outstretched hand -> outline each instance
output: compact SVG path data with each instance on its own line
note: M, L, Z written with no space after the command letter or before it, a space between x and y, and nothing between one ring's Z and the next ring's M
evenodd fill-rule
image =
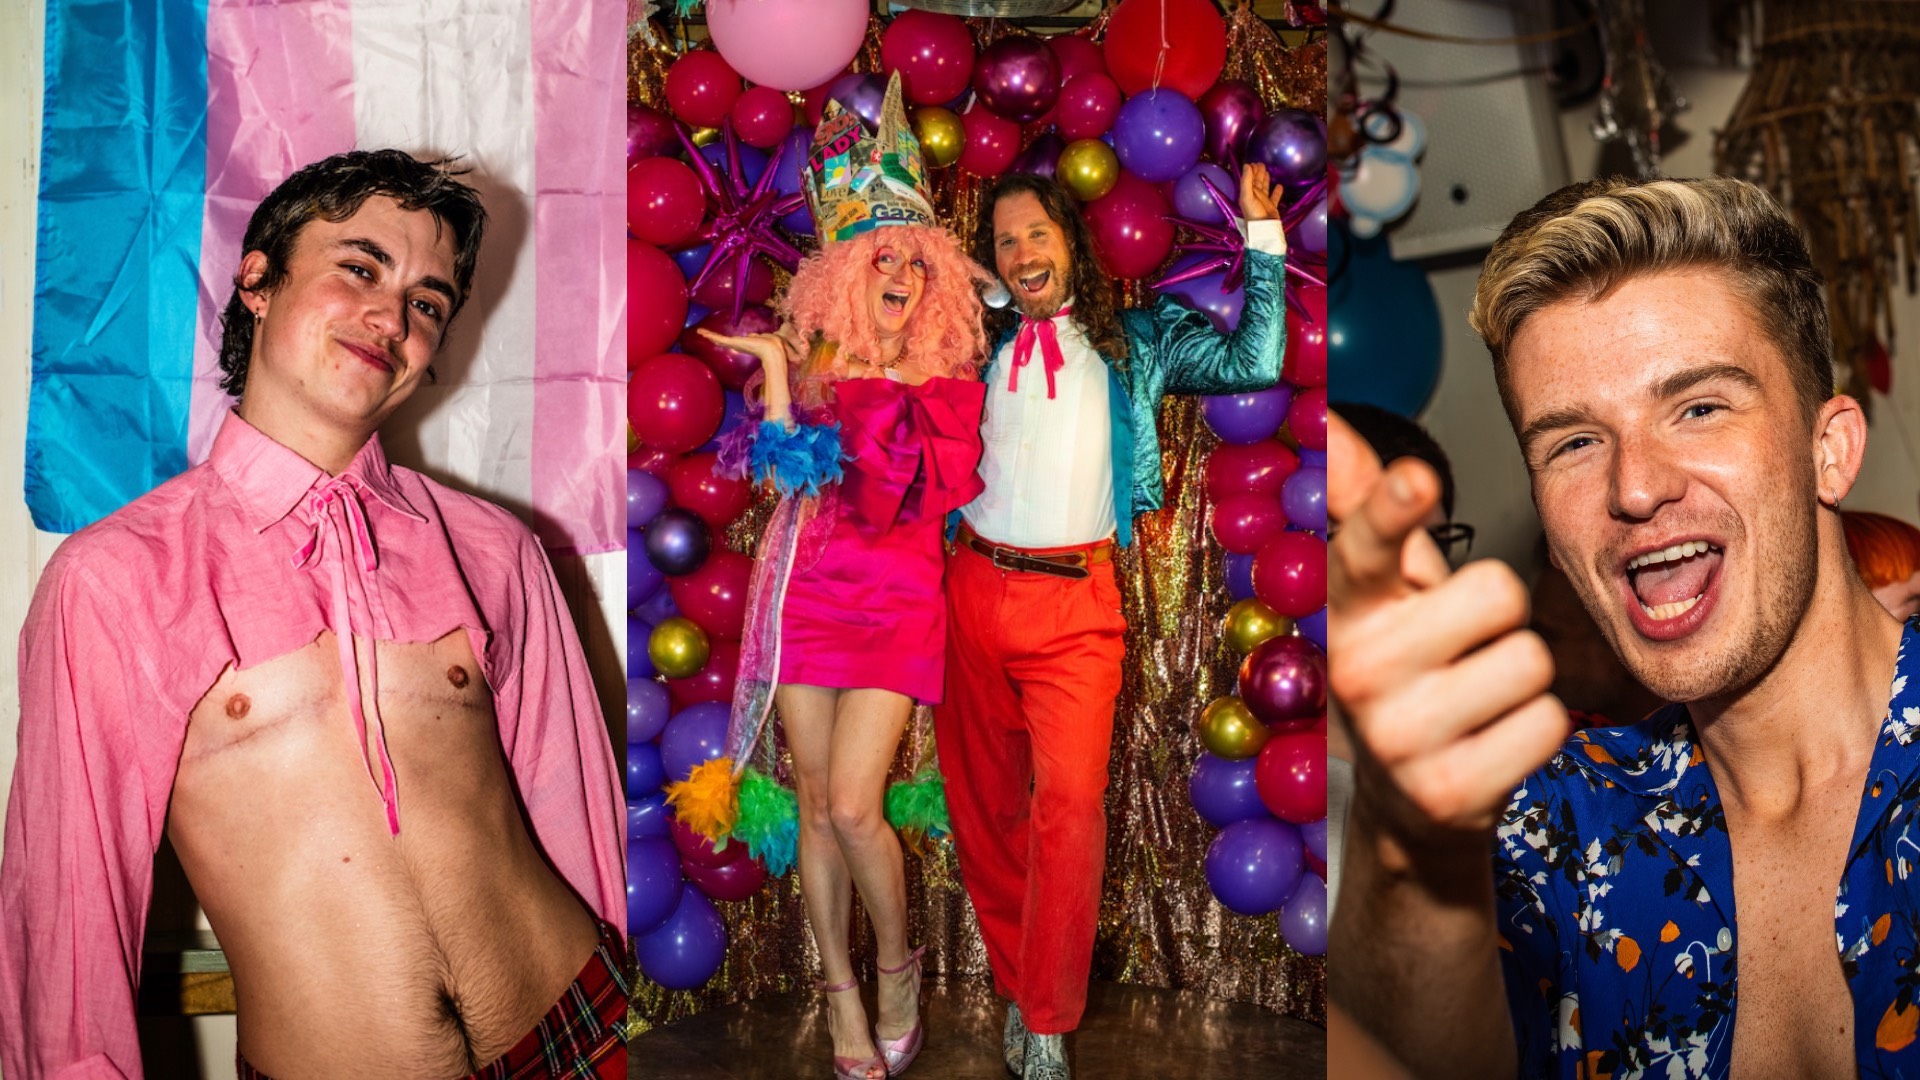
M785 381L790 359L795 347L791 339L780 333L765 332L742 335L723 335L702 327L697 330L700 334L720 346L749 354L760 360L768 381Z
M1279 200L1265 165L1255 163L1243 166L1240 175L1239 203L1242 216L1248 220L1268 220L1280 217Z

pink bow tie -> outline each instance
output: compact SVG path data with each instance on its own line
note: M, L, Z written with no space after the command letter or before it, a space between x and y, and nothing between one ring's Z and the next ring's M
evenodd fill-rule
M1040 346L1047 383L1049 400L1055 398L1055 373L1064 366L1064 357L1059 346L1054 320L1071 313L1072 309L1068 304L1048 319L1036 320L1023 316L1015 343L1008 387L1010 393L1017 392L1017 382L1020 369L1030 362L1036 338Z

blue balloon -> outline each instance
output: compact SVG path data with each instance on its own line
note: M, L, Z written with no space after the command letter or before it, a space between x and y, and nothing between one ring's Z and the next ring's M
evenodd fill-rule
M711 254L712 245L708 243L675 250L668 253L687 280L691 282L703 268ZM697 305L690 305L690 317L692 307Z
M1323 606L1319 611L1296 621L1296 625L1302 634L1325 652L1326 646L1326 610Z
M696 765L724 755L730 707L726 703L708 702L687 707L669 720L661 736L659 750L667 779L673 781L685 780Z
M626 757L626 796L630 799L640 799L654 794L659 791L665 781L660 747L651 742L628 743Z
M1253 555L1228 553L1225 557L1225 581L1230 598L1236 601L1246 599L1254 595L1252 576Z
M675 911L684 883L677 850L670 839L652 838L630 838L628 844L627 893L628 935L644 934L659 927Z
M768 156L764 151L741 143L738 148L743 182L749 189L758 182L768 163ZM728 156L724 140L717 140L699 149L701 154L719 173L729 175Z
M725 926L710 900L694 885L686 883L670 915L650 932L634 936L633 943L642 975L669 990L690 990L703 985L719 970L726 950L727 936Z
M1330 234L1329 265L1346 267L1329 285L1327 327L1329 377L1342 400L1371 404L1410 418L1424 408L1438 383L1441 352L1441 324L1437 304L1425 272L1413 264L1393 261L1385 237L1354 240L1343 223Z
M712 310L699 304L689 302L688 313L682 328L692 327L696 325L709 314ZM683 351L677 343L669 351ZM689 276L689 282L693 278ZM697 268L694 273L698 273Z
M1279 923L1283 937L1294 951L1307 956L1325 956L1327 941L1327 899L1325 883L1316 875L1308 873L1303 876L1294 894L1286 903L1279 916Z
M1188 280L1161 287L1157 291L1206 316L1218 332L1224 334L1236 331L1244 306L1244 281L1240 288L1225 288L1226 271L1222 269ZM1173 274L1195 266L1212 256L1201 252L1183 256L1174 262L1167 273Z
M627 721L627 740L630 744L651 742L657 739L670 716L670 703L668 691L664 685L650 678L629 678L627 685L626 711Z
M1297 828L1270 816L1240 821L1227 826L1211 843L1205 859L1205 873L1215 897L1229 910L1248 915L1263 915L1279 910L1294 892L1304 871L1304 848Z
M1123 104L1113 122L1114 149L1122 167L1153 183L1162 183L1178 179L1199 161L1205 142L1205 121L1198 107L1184 95L1170 89L1163 88L1137 93Z
M665 801L665 794L655 794L629 803L627 809L628 836L630 840L646 838L670 839L669 819L672 813Z
M740 425L745 420L747 409L743 394L732 390L724 390L723 395L723 416L714 436L693 452L698 453L711 452L717 450L720 440Z
M1301 468L1285 479L1281 493L1281 504L1289 521L1300 529L1324 534L1327 524L1326 489L1326 474L1324 468Z
M1258 793L1255 774L1256 756L1236 761L1224 759L1204 751L1196 761L1189 778L1189 792L1194 808L1204 820L1220 828L1238 821L1270 815Z
M653 628L653 623L630 613L627 619L627 672L630 679L649 679L657 673L648 651L648 641Z
M630 530L627 535L626 557L627 575L626 605L630 610L636 608L660 591L665 577L647 555L644 545L644 533Z

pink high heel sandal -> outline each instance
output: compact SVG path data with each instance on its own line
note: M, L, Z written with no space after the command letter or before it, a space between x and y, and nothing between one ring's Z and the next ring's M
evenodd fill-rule
M888 1067L880 1052L866 1058L843 1057L838 1055L833 1056L834 1080L887 1080ZM816 988L823 993L839 993L858 989L857 978L835 985L828 985L823 981L815 981Z
M881 1038L877 1025L874 1031L875 1044L891 1076L900 1076L912 1064L924 1046L925 1034L923 1022L918 1015L912 1029L897 1039L889 1041ZM875 964L879 973L887 975L901 974L913 967L916 975L916 1002L921 978L920 962L925 950L924 946L912 952L906 963L891 969Z

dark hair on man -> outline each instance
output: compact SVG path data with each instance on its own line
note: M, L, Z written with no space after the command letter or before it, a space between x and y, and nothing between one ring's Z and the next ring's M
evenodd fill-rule
M1448 457L1439 445L1424 428L1414 421L1374 405L1350 402L1329 404L1329 409L1346 421L1368 444L1383 465L1409 456L1429 464L1438 475L1441 485L1441 506L1448 521L1452 521L1456 488Z
M1070 318L1079 325L1091 345L1102 354L1121 360L1129 355L1111 281L1094 254L1091 234L1078 207L1067 191L1053 181L1032 174L1007 174L995 182L981 202L973 248L975 260L991 270L997 267L994 249L994 209L1000 199L1024 192L1037 196L1047 216L1063 229L1071 255L1069 288L1073 309ZM1019 313L1015 304L1001 309L987 309L984 317L989 342L997 340L1016 325Z
M306 225L318 218L337 223L356 214L369 197L380 195L393 199L404 211L428 210L442 227L452 231L457 296L448 315L449 322L467 300L487 216L476 190L457 179L468 171L454 167L454 158L421 161L400 150L351 150L301 168L271 192L252 213L243 240L241 252L262 251L268 266L257 280L243 283L236 274L234 289L222 317L221 388L235 397L243 392L249 368L255 320L241 293L273 290L283 282L296 241Z

